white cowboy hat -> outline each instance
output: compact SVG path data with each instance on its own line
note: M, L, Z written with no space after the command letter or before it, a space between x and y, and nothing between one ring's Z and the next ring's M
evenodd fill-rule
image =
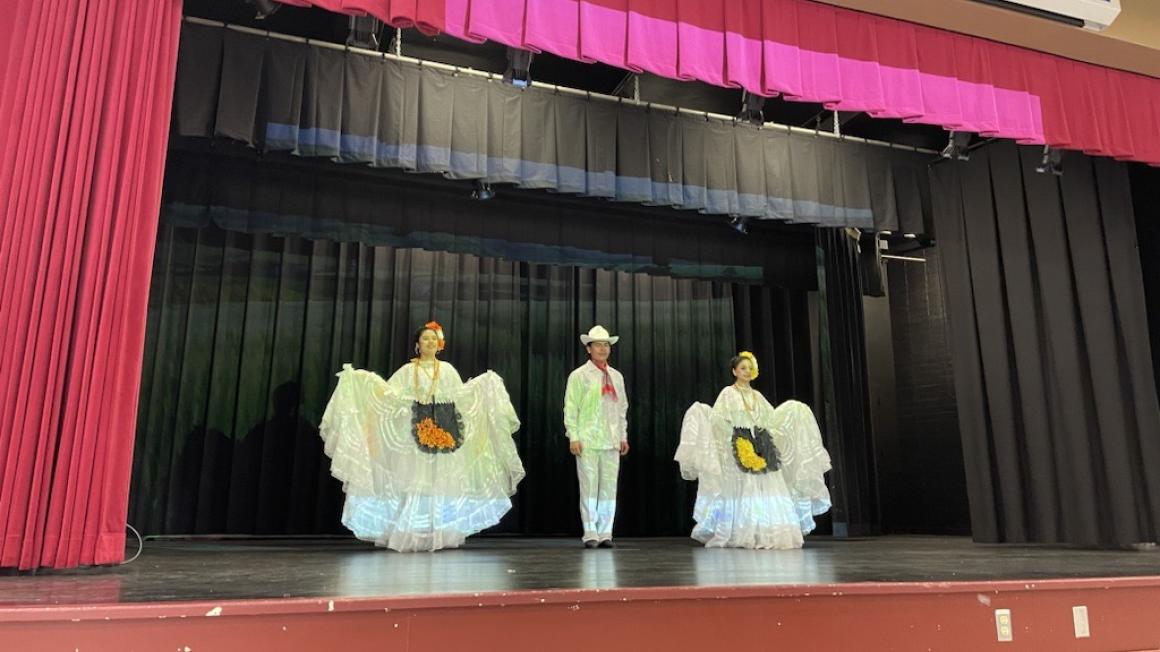
M587 345L593 342L606 342L611 345L616 344L619 338L618 336L611 336L605 328L600 325L596 325L586 334L582 334L580 337L582 344Z

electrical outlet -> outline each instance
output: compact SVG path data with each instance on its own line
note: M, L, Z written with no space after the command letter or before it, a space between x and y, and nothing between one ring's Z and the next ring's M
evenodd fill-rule
M1011 642L1013 639L1013 629L1011 611L1008 609L995 609L995 622L998 642Z
M1087 606L1081 605L1072 607L1075 638L1090 638L1090 631Z

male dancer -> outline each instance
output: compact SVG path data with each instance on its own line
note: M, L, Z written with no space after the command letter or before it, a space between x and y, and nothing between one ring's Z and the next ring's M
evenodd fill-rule
M628 452L627 431L627 398L622 374L608 365L611 348L618 340L618 336L611 336L603 326L597 325L579 337L589 356L589 361L572 372L568 379L564 403L564 420L571 453L576 457L580 496L580 512L583 529L583 543L586 548L610 548L615 511L619 458Z

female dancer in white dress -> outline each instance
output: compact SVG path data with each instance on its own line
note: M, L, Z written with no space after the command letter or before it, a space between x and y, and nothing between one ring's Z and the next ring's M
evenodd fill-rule
M491 370L464 383L455 368L437 358L445 343L441 326L431 321L415 334L416 357L386 380L372 372L345 365L319 428L334 476L342 481L346 497L342 521L358 538L399 551L430 551L461 546L466 537L498 523L511 506L510 498L525 473L512 437L520 425L501 378Z
M831 468L829 455L823 446L818 425L809 407L797 401L788 401L775 408L749 383L759 375L755 357L744 351L731 361L735 383L723 389L712 407L697 402L686 412L676 457L684 479L700 481L693 515L696 523L691 536L709 547L735 547L765 549L801 548L804 536L815 528L814 516L828 511L831 499L822 474Z

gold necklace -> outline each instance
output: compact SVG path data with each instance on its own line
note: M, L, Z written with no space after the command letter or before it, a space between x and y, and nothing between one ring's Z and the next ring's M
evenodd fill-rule
M739 386L735 385L734 387L738 394L746 411L752 413L757 402L752 397L753 390L749 388L750 397L751 401L747 401L745 394Z
M412 359L413 367L413 382L416 400L420 403L424 403L421 393L419 378L419 373L421 365L419 357ZM430 394L426 403L433 403L440 371L440 363L437 357L434 361Z

